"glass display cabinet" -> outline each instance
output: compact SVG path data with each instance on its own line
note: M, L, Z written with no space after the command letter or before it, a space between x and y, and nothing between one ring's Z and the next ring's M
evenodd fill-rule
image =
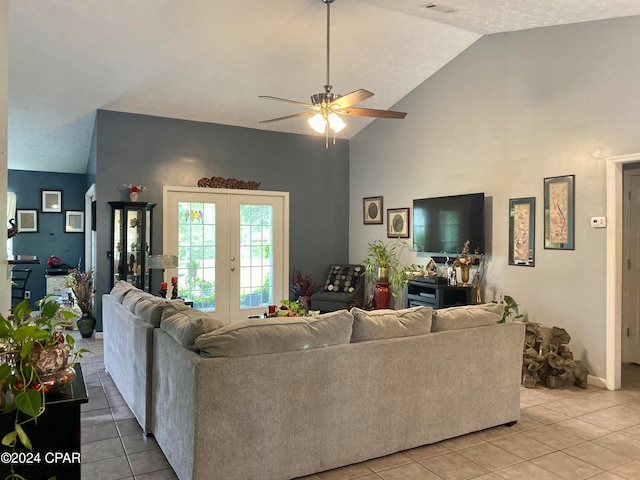
M111 267L111 288L118 280L123 280L144 291L149 291L149 277L148 258L151 251L152 225L152 212L156 204L143 202L109 202L112 209L112 243L110 255Z

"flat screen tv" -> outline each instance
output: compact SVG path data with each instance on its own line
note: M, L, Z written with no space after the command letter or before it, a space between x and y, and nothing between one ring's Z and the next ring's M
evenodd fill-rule
M469 254L484 253L485 246L484 209L484 193L417 199L413 200L413 248L415 252L425 252L435 254L460 254L464 244L468 239L470 243Z

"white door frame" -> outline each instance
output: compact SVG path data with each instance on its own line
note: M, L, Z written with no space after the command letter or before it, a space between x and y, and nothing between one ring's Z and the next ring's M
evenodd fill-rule
M94 182L85 193L85 205L84 209L85 213L84 238L85 243L84 256L84 270L89 271L94 270L96 266L93 261L94 257L94 253L93 249L95 244L95 233L92 229L92 225L93 221L92 217L93 213L92 207L92 203L95 199L95 184Z
M205 193L220 194L225 194L230 196L247 195L257 195L267 197L279 197L284 199L283 206L283 253L281 265L283 274L282 285L282 292L283 298L287 298L290 286L289 285L289 192L253 190L229 189L225 189L219 188L213 189L197 187L171 186L163 185L163 211L162 215L163 235L163 251L170 242L169 237L171 233L168 228L172 221L169 217L169 213L170 209L167 204L168 193L196 193L201 194ZM274 291L274 296L278 293Z
M640 162L640 153L610 157L606 159L606 197L608 225L607 229L606 254L607 263L606 272L606 387L611 390L619 389L621 385L622 339L622 291L623 257L623 168L625 164Z

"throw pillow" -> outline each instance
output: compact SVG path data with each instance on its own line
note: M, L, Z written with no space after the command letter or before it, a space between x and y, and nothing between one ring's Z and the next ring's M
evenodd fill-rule
M364 267L359 265L349 265L345 266L337 265L331 265L328 276L323 290L331 292L350 293L354 292L360 276L364 274Z
M420 306L416 307L398 310L383 309L379 310L367 311L356 308L350 309L354 317L353 331L351 339L352 343L389 338L403 337L426 334L431 332L432 318L433 310L431 307Z
M349 343L352 331L353 317L346 309L313 317L279 317L260 320L244 320L226 326L199 337L195 343L195 348L200 350L200 354L205 357L235 357L311 349Z
M225 324L214 317L213 314L190 308L184 308L183 302L170 302L163 309L161 318L160 327L170 335L181 345L186 348L193 350L197 337L221 327Z
M486 303L488 304L453 307L443 309L435 310L433 315L432 332L461 329L483 326L492 325L497 323L501 320L504 309L504 305L493 303Z

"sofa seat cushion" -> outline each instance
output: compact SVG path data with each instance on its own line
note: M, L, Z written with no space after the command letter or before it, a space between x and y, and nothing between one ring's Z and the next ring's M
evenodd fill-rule
M213 314L188 307L181 302L170 302L163 308L160 323L160 328L165 331L181 345L186 348L193 350L196 340L199 336L215 330L223 326L223 322L215 318Z
M496 324L501 320L504 309L504 305L495 303L487 303L487 304L453 307L437 310L434 312L432 324L432 332L462 329Z
M319 348L341 344L349 344L352 332L353 316L346 309L313 317L282 317L254 320L245 320L228 325L199 337L195 343L195 348L199 350L201 355L205 357L236 357Z
M433 311L432 307L419 306L400 310L383 309L367 311L356 308L351 309L354 319L351 341L353 343L366 341L426 334L431 332Z
M129 283L121 280L116 282L110 292L110 293L118 302L122 303L123 299L129 292L133 290L138 290L134 286Z
M325 285L324 290L328 292L339 292L348 294L354 292L358 283L360 276L363 275L365 270L363 266L357 265L331 265Z

